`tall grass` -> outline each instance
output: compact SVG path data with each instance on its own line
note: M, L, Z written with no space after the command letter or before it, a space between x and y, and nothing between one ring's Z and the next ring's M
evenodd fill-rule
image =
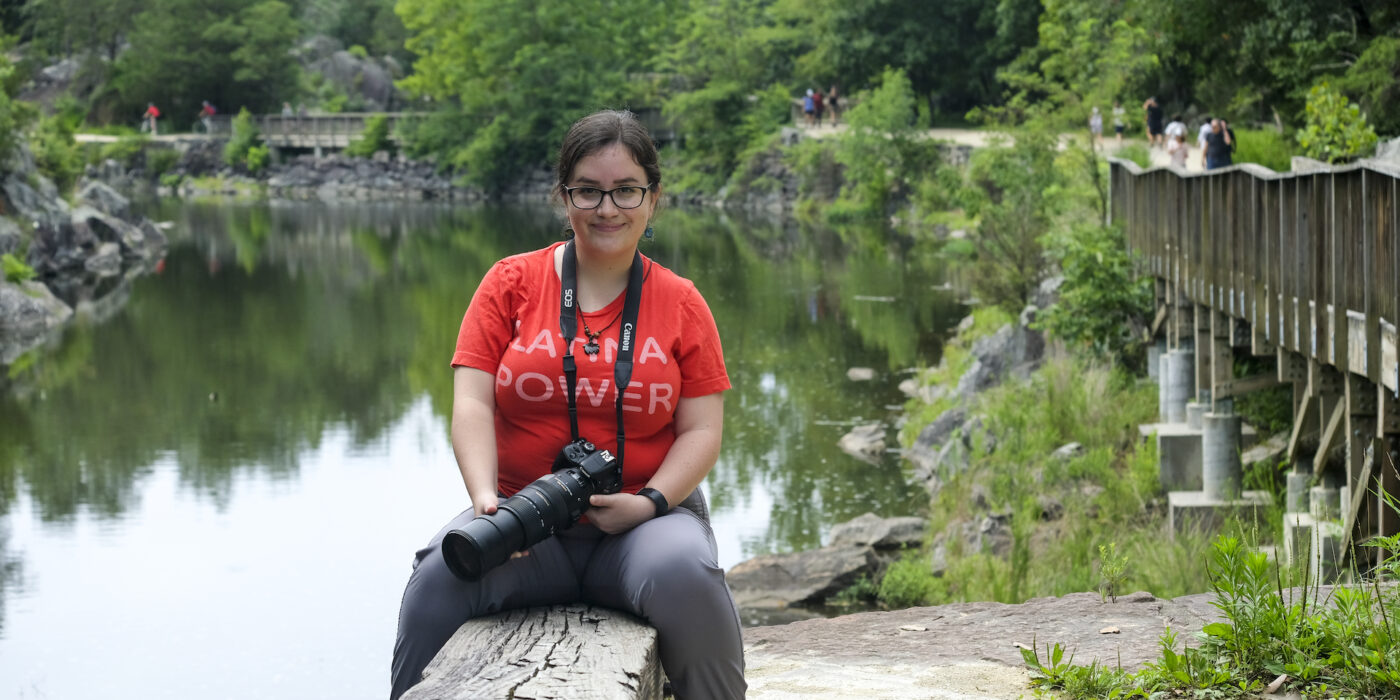
M1059 696L1071 698L1132 697L1257 697L1269 682L1284 676L1283 688L1308 697L1400 698L1400 587L1379 584L1379 579L1393 580L1400 571L1400 558L1391 555L1369 583L1335 588L1325 594L1318 587L1289 588L1285 574L1262 553L1250 549L1238 538L1222 536L1215 541L1210 554L1211 585L1225 620L1204 625L1198 645L1178 647L1179 639L1170 629L1161 639L1162 658L1133 674L1095 664L1083 667L1064 660L1064 648L1056 643L1043 658L1038 650L1022 652L1038 689L1058 691ZM1400 535L1378 538L1374 545L1393 553L1400 545Z
M1002 525L1011 542L977 549L968 546L955 527L945 543L947 567L940 578L931 574L928 553L911 554L880 583L880 598L889 606L980 600L1020 602L1029 598L1100 589L1105 582L1104 552L1113 552L1126 566L1113 582L1117 594L1144 589L1166 598L1209 589L1204 563L1210 538L1195 532L1165 538L1155 441L1139 439L1137 425L1151 421L1157 410L1155 386L1141 384L1119 369L1089 360L1054 355L1028 379L1007 382L981 395L972 412L982 417L980 432L968 437L973 446L971 467L942 486L935 504L929 530L935 535L982 516L979 499ZM1051 457L1054 450L1073 441L1085 447L1067 459Z

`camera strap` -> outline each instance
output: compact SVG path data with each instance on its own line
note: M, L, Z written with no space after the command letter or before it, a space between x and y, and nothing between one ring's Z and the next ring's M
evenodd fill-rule
M615 403L617 426L617 459L619 466L623 465L625 436L623 416L623 394L630 383L633 367L633 359L637 320L643 281L643 262L639 251L634 251L634 259L631 265L619 332L618 354L614 364L614 380L617 396ZM577 258L573 240L565 244L561 275L561 303L560 328L565 341L563 364L566 379L568 408L573 440L579 439L576 397L577 367L572 349L577 332L577 320L579 312L577 305Z

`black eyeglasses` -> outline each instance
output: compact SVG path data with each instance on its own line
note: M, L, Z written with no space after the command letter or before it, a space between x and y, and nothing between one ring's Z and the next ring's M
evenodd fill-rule
M585 210L595 209L600 206L605 195L611 197L615 206L620 209L633 209L638 207L642 204L651 185L641 186L622 186L607 190L586 186L576 187L562 186L574 207Z

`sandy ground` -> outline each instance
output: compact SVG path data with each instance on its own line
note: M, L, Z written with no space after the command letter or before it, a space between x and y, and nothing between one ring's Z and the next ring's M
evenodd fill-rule
M747 656L746 678L749 684L748 697L755 700L833 700L851 698L878 700L1013 700L1032 697L1027 671L994 663L964 663L918 666L872 662L861 663L844 660L837 662L814 656L807 658L760 654Z

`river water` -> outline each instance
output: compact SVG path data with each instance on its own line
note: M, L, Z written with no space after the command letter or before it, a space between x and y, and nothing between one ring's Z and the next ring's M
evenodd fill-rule
M147 203L145 214L172 224L170 250L157 273L137 279L119 310L77 320L54 342L15 361L0 388L0 698L379 698L385 696L398 605L413 551L468 502L449 447L450 357L460 318L477 282L493 260L557 240L561 224L547 208L169 201ZM823 233L790 222L756 221L673 208L663 214L644 252L695 282L715 312L734 389L727 393L725 443L707 485L723 567L759 554L817 548L833 525L868 511L886 516L920 514L928 500L896 455L868 464L839 451L836 440L855 423L880 420L893 427L907 369L936 362L944 338L963 310L941 286L944 275L936 257L882 228ZM852 366L874 369L872 382L848 379Z

